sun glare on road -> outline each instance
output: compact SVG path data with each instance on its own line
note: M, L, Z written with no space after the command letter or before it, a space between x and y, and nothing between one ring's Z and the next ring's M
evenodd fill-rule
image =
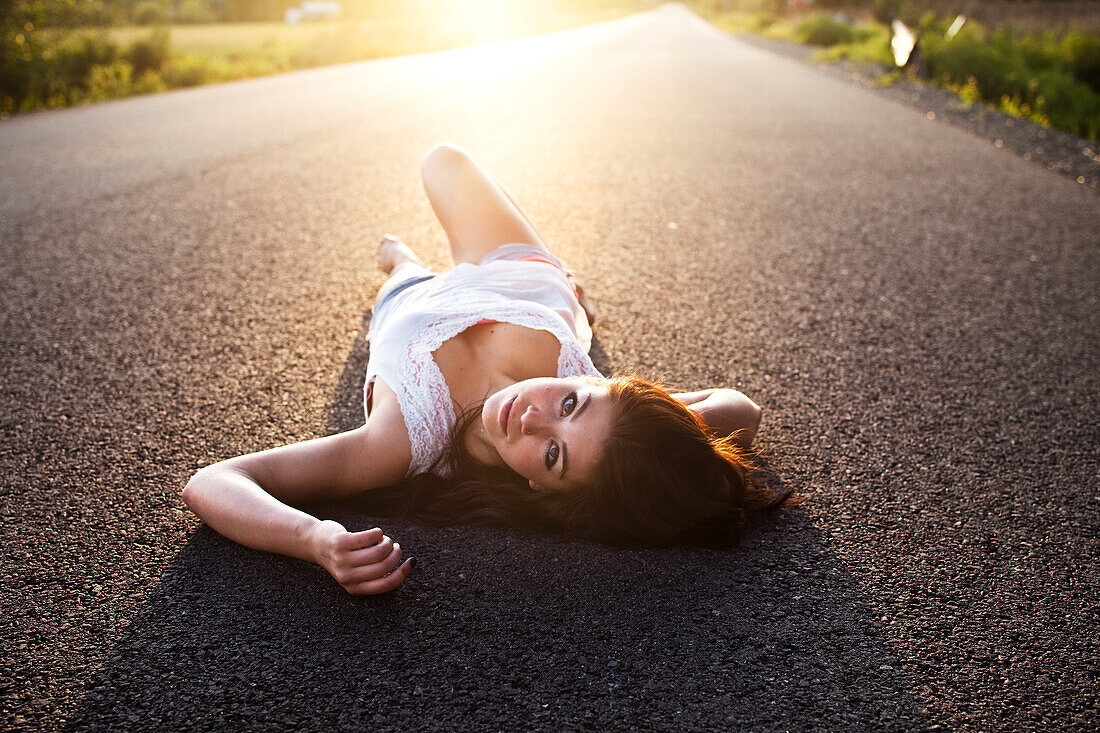
M538 11L529 4L515 2L511 0L454 0L447 4L447 16L449 21L463 28L474 42L479 42L508 37L528 32L535 32L538 26Z
M405 12L414 8L420 16L420 23L426 34L442 33L462 40L468 45L539 33L574 24L564 20L568 15L577 14L576 21L583 22L582 9L585 4L576 2L555 3L514 0L449 0L442 2L435 0L416 0Z
M426 45L430 48L453 49L445 73L452 74L466 85L475 84L478 79L491 77L503 68L520 66L530 62L532 55L540 53L540 46L527 43L523 39L574 25L566 20L579 20L581 11L587 5L590 13L601 6L611 6L607 0L587 3L583 0L550 1L546 0L412 0L405 10L417 14L416 23L424 39L432 39ZM497 42L507 42L507 49L502 48Z

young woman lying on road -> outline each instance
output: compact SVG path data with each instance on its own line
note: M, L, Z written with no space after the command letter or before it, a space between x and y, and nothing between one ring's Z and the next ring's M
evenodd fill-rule
M182 491L186 504L216 531L244 545L319 563L351 594L372 594L394 590L408 577L416 562L378 528L352 533L336 521L318 519L292 507L325 499L362 495L366 507L432 524L479 524L571 533L600 541L656 545L683 543L718 545L734 543L756 517L789 501L754 482L744 458L760 423L761 409L742 393L725 388L674 394L637 376L603 379L588 357L591 339L590 318L570 277L514 202L460 147L440 143L423 159L423 180L431 204L448 237L455 268L439 275L428 271L408 247L387 235L378 247L379 266L390 275L379 292L370 327L371 350L365 386L366 423L356 430L222 461L199 471Z

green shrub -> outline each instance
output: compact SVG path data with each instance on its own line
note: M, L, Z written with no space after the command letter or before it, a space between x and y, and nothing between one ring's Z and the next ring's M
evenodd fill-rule
M915 26L915 31L918 36L925 37L934 35L940 37L944 36L949 26L947 22L943 20L932 11L928 11L920 16ZM984 34L984 28L973 22L968 22L963 28L962 32L972 35L979 35Z
M1010 97L1030 78L1029 70L1018 55L1006 54L1001 47L971 40L960 33L955 39L947 40L937 36L923 36L920 43L932 79L949 84L961 84L973 77L984 98L995 101L1007 93Z
M146 70L138 79L134 84L132 90L134 94L144 94L164 91L168 88L166 83L156 71Z
M23 53L16 59L0 57L0 114L30 111L43 107L57 107L80 103L100 101L139 93L163 90L168 86L157 72L167 65L170 54L168 33L164 30L156 30L147 38L138 40L123 52L101 29L97 31L53 29L43 32L37 30L32 34L27 31L23 39Z
M853 30L846 24L835 20L830 16L814 12L801 21L796 30L796 38L800 43L821 46L831 46L846 43L851 43L853 39Z
M1052 33L1045 37L1031 36L1015 37L1010 28L1002 28L992 34L990 43L999 49L1004 56L1017 56L1022 65L1033 71L1051 70L1064 66L1057 53L1051 54L1052 41L1056 47Z
M765 13L761 13L752 17L750 21L752 28L752 32L757 33L766 31L778 22L778 18L773 14Z
M68 34L56 46L54 53L56 63L55 68L65 85L81 85L89 76L95 66L111 66L119 57L118 46L110 40L104 31L99 31L85 31Z
M946 86L970 101L978 98L1014 115L1080 135L1095 138L1100 120L1100 95L1083 78L1091 69L1093 48L1100 43L1094 39L1073 34L1060 39L1053 33L1018 37L1009 28L997 30L986 40L984 30L976 26L960 33L951 41L934 34L922 36L922 47L932 80Z
M884 25L889 26L892 21L899 16L899 12L901 3L900 0L873 0L872 5L872 17L878 22Z
M890 31L884 27L879 25L858 27L853 30L853 42L834 46L823 52L823 59L831 61L835 61L843 59L863 64L877 64L893 66L894 62L890 46L891 36Z
M184 0L179 6L176 17L179 23L206 23L216 21L216 15L207 3L202 0Z
M96 102L126 96L131 90L132 67L127 61L115 61L109 64L95 65L90 69L84 84L85 90L75 95L78 101Z
M126 52L125 57L133 67L133 73L135 77L139 77L147 71L159 72L167 63L170 57L170 36L168 30L164 28L158 28L153 31L148 38L136 40Z
M883 37L883 29L877 26L872 26L863 25L851 27L851 43L860 44Z
M136 5L133 12L133 18L135 23L139 25L156 25L164 23L168 18L169 13L165 4L156 0L146 0Z
M1046 71L1037 75L1026 96L1021 95L1037 112L1048 120L1050 125L1081 136L1096 137L1097 122L1100 121L1100 96L1067 73L1059 71Z
M1062 39L1060 50L1065 61L1074 77L1088 85L1096 92L1100 92L1100 38L1093 36L1088 36L1075 32L1071 32Z
M165 83L171 88L196 86L214 81L214 76L210 64L205 58L191 54L177 54L161 75Z

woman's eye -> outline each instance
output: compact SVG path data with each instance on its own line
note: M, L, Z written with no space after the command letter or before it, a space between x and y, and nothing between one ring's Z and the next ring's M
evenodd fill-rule
M563 400L562 409L563 416L567 416L571 414L577 406L578 398L576 392L572 392Z
M546 467L549 471L554 466L558 458L559 452L560 449L556 443L552 442L546 452L545 461Z

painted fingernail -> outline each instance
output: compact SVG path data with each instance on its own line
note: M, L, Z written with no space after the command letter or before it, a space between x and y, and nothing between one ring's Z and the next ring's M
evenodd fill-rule
M415 557L411 557L408 561L409 565L410 565L410 569L415 569L417 565L417 560Z

